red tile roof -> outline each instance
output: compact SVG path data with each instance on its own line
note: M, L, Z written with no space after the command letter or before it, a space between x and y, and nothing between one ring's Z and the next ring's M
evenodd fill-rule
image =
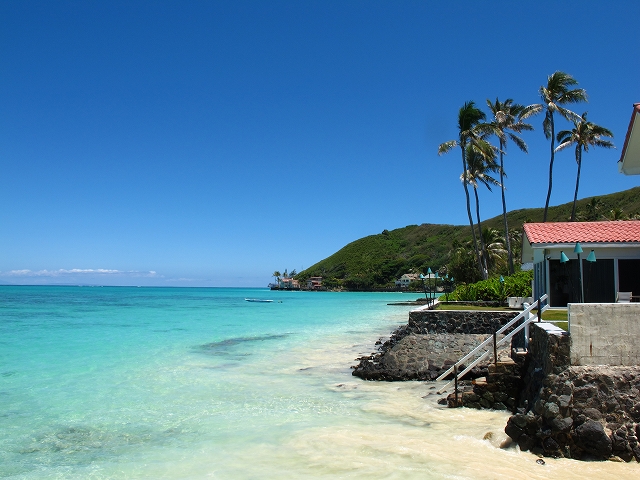
M590 243L640 243L640 220L633 220L629 221L574 222L540 223L527 223L523 225L525 234L530 244L571 243L577 242Z

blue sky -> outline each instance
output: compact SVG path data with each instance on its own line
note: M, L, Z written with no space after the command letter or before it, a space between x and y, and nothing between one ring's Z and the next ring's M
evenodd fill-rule
M484 107L486 99L511 98L524 105L539 102L539 88L556 69L571 73L587 91L590 102L573 108L614 132L617 150L592 150L584 157L579 197L607 194L640 185L640 177L621 176L616 170L634 102L640 102L637 24L640 8L638 1L597 2L480 2L284 1L150 2L20 1L0 2L0 229L0 282L28 284L75 283L116 285L265 286L274 270L307 268L357 238L408 225L426 223L467 224L459 151L438 157L438 144L456 137L457 110L469 99ZM511 147L505 160L508 209L544 206L550 147L541 130L542 115L531 120L536 130L523 136L530 147L528 156ZM576 170L572 150L557 154L552 205L572 201ZM500 194L481 191L481 209L485 219L501 213ZM557 128L570 127L559 119Z

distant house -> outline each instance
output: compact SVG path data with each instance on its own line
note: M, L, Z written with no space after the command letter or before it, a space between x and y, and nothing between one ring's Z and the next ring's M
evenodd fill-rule
M631 292L635 295L640 295L640 220L626 221L531 223L524 224L522 263L534 262L534 284L533 293L535 298L548 293L550 306L565 306L569 303L578 303L583 290L585 303L611 303L616 301L617 292ZM578 254L573 252L578 242L583 250L581 256L582 278L578 261ZM592 251L594 261L586 261Z
M635 103L633 107L633 111L622 151L621 157L617 164L620 172L626 175L639 175L640 173L640 103Z
M298 280L288 277L283 277L285 278L281 278L279 284L279 288L285 290L299 290L300 286Z
M413 281L419 280L419 276L416 274L403 274L399 279L395 281L395 283L396 287L401 288L408 288L409 284Z
M318 290L322 288L322 277L310 277L307 281L307 289L312 290Z

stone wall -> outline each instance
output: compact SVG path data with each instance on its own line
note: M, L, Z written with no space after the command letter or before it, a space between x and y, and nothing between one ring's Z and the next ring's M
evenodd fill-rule
M367 380L383 380L387 381L410 380L433 380L462 357L471 351L490 335L516 316L520 312L488 311L448 311L420 308L410 312L408 324L401 327L394 332L388 341L379 343L379 352L358 358L359 364L353 367L353 374ZM515 341L499 347L498 358L510 358L511 346L519 346L525 335L517 335ZM469 372L465 378L486 377L489 358Z
M399 335L395 332L391 339L380 346L380 351L371 355L360 357L358 365L353 367L353 375L368 380L400 381L407 380L434 380L444 371L480 344L487 337L483 335L463 334L416 334L410 333L405 336ZM488 359L471 371L466 377L470 378L486 375ZM510 352L509 345L498 349L499 358L508 359Z
M569 304L569 310L570 328L572 340L571 353L571 365L624 365L629 366L640 365L640 303L617 304Z
M516 311L512 312L498 311L470 311L448 310L428 310L415 310L410 312L408 327L412 333L421 334L433 333L478 334L490 335L514 318L520 312Z
M530 353L530 360L535 368L540 368L542 372L545 376L552 373L557 374L563 371L570 366L570 360L571 338L566 331L552 324L544 322L534 322L529 325L530 341L529 349Z
M506 357L495 364L489 364L487 376L475 379L470 388L464 386L458 397L457 405L455 392L447 396L447 403L449 407L461 406L479 409L483 408L490 409L515 411L522 385L520 371L521 365Z
M550 456L589 460L621 459L627 461L640 460L640 367L622 367L588 366L584 367L570 367L559 374L550 374L545 378L538 398L530 411L522 411L509 419L505 432L518 443L521 449Z

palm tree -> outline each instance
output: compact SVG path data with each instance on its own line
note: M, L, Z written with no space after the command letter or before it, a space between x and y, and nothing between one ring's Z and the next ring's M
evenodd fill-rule
M529 124L524 122L524 120L540 112L542 108L540 104L525 106L513 103L513 99L508 99L504 102L500 102L497 97L494 104L487 98L487 104L493 117L493 121L489 124L492 128L492 133L498 137L499 141L500 167L500 181L502 198L503 214L504 235L506 247L508 254L508 265L510 274L514 274L514 267L509 234L505 194L504 171L504 162L503 157L506 152L507 140L511 139L521 151L528 153L528 149L526 144L522 138L516 134L526 130L530 132L534 128Z
M554 157L555 152L554 143L555 138L554 121L554 113L556 112L566 119L572 120L579 116L561 105L580 102L588 100L585 89L569 89L578 83L572 76L563 72L557 71L548 77L547 87L541 85L539 92L544 103L541 107L545 109L545 118L543 122L543 128L546 138L551 140L551 152L549 168L549 185L544 209L543 222L546 222L548 209L552 187L552 180Z
M629 218L620 207L614 207L613 210L612 208L607 216L608 221L609 220L615 221L622 220L626 220Z
M600 198L596 197L592 197L590 201L585 205L585 212L584 219L587 221L595 221L599 220L601 216L601 212L604 207L604 202Z
M474 283L483 278L479 274L476 262L477 258L471 240L461 242L455 239L452 244L452 250L450 253L450 261L447 267L449 275L455 277L456 283Z
M438 149L438 154L441 155L447 153L456 147L460 147L461 151L463 170L464 175L467 171L467 162L466 157L467 145L472 145L475 150L481 151L487 147L480 142L482 133L481 122L485 120L486 116L481 110L476 107L474 101L468 101L460 108L458 116L458 139L449 141L441 144ZM472 233L474 247L479 271L484 279L484 274L476 237L471 210L469 193L467 181L463 181L466 199L468 217Z
M484 252L485 248L483 240L480 213L478 190L478 185L482 183L490 192L492 185L500 186L500 182L490 175L490 173L501 171L495 160L495 155L487 159L480 153L474 150L471 145L468 145L466 154L467 162L467 171L462 173L460 177L461 181L466 182L473 187L474 191L476 207L476 214L478 229L478 236L480 243L480 252ZM489 270L486 258L481 255L483 266L483 278L487 279Z
M581 169L582 151L588 152L590 146L608 148L614 148L613 143L602 138L604 137L613 138L613 133L604 127L595 124L587 120L587 112L584 112L579 121L574 121L574 128L571 130L564 130L558 133L557 138L559 144L555 151L562 150L572 145L575 145L575 153L577 165L577 178L571 217L571 221L575 221L575 214Z
M488 267L493 271L506 267L506 262L507 252L504 244L504 240L501 234L497 229L485 228L482 232L484 246L483 255L487 262Z
M281 274L278 270L274 271L272 275L274 278L275 284L279 284Z

